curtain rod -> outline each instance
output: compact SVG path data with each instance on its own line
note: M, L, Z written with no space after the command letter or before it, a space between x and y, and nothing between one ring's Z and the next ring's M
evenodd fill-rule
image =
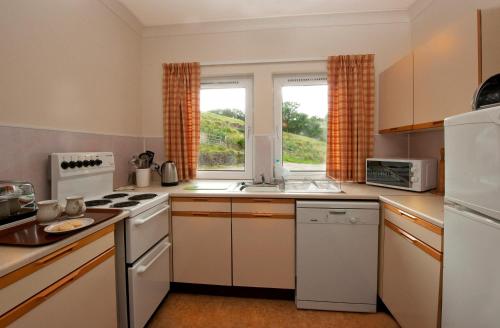
M324 57L316 57L312 58L292 59L275 59L265 60L243 61L237 61L215 62L201 62L200 65L203 66L215 66L238 65L248 65L261 64L284 63L288 63L311 62L326 62L327 59Z

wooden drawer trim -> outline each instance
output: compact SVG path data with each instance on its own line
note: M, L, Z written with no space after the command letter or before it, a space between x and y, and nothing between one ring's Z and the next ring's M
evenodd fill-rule
M233 218L242 218L263 219L289 219L293 220L295 219L295 215L289 214L284 214L264 213L233 213Z
M391 205L387 204L384 203L384 208L385 208L398 215L401 217L406 219L417 224L434 233L442 236L443 234L443 228L437 226L429 222L414 215L408 213L398 208Z
M285 204L295 204L295 200L294 199L290 199L282 198L284 199L278 198L232 198L232 202L235 203L264 203Z
M49 298L55 293L66 287L73 281L81 277L91 270L111 257L115 255L115 247L112 247L100 255L51 285L32 297L0 317L0 326L4 327L10 324Z
M35 272L60 259L89 244L114 231L114 225L111 225L96 232L82 239L64 247L44 257L22 267L0 278L0 289L4 288L9 285Z
M231 198L223 197L172 197L171 200L173 202L197 202L204 203L208 202L225 203L229 203L231 202Z
M406 125L404 126L391 128L387 129L383 129L379 130L379 134L396 133L401 132L416 131L428 129L438 128L442 128L444 126L444 122L443 120L439 120L439 121L428 122L410 125Z
M442 253L436 250L435 249L416 238L407 232L401 229L397 226L391 222L386 219L384 220L385 226L386 226L392 230L397 233L411 243L422 250L426 253L434 258L439 261L442 262Z
M172 216L181 217L210 217L227 218L231 218L231 213L229 212L218 212L198 211L172 211Z

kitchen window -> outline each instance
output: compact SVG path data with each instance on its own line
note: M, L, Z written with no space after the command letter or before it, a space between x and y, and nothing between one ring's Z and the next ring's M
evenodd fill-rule
M251 134L253 87L253 79L249 77L203 78L201 82L200 101L201 116L200 121L200 144L198 164L198 178L244 179L252 178L252 139Z
M277 162L290 172L291 177L319 175L324 177L326 170L326 147L328 104L328 91L326 74L297 74L299 75L274 76L275 134L275 162Z

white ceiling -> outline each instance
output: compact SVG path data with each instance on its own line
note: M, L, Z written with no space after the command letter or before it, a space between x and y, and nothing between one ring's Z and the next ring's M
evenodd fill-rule
M280 17L303 15L365 12L378 11L407 10L416 0L118 0L124 5L146 26L168 25L173 24L210 22L230 20L237 20L257 18Z

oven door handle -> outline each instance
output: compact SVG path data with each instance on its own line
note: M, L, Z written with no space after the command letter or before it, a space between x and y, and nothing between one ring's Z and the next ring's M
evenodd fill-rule
M164 245L164 247L148 264L139 266L138 271L137 269L138 274L141 274L147 271L151 265L155 263L158 258L166 251L171 247L171 243L170 242L166 242Z
M171 206L167 205L161 209L153 214L143 219L138 219L134 220L134 226L138 226L143 224L152 219L158 215L168 210L170 207Z

